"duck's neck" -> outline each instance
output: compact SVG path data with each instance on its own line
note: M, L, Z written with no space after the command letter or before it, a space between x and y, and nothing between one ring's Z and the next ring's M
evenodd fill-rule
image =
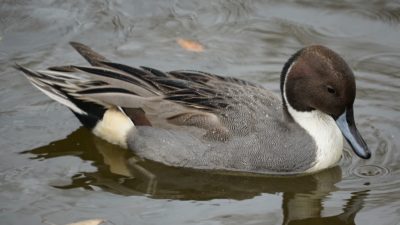
M342 135L333 118L330 116L320 111L315 110L308 112L300 112L295 110L288 104L287 108L288 112L295 122L301 126L312 138L315 142L317 149L315 163L307 172L312 172L320 170L331 167L336 164L339 160L342 154L343 148L343 139Z
M285 119L290 122L294 122L301 126L312 138L315 142L317 149L315 163L307 172L312 172L331 167L339 161L343 150L343 137L333 118L330 116L318 110L304 111L299 111L293 108L287 100L286 91L286 85L287 77L294 63L296 58L290 60L286 63L282 72L281 81L281 88L283 107L283 111Z

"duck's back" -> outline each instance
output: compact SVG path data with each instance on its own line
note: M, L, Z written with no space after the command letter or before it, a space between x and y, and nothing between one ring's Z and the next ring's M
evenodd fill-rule
M295 123L287 123L282 116L282 102L277 95L259 86L236 79L226 78L228 80L213 80L206 83L215 89L218 97L208 99L210 105L215 106L211 112L221 121L221 126L207 129L190 126L171 127L138 126L129 143L130 147L139 155L145 158L175 166L208 169L235 170L253 172L290 172L303 171L311 167L315 157L315 144L309 135L299 126ZM194 121L194 123L203 123L207 125L207 121Z

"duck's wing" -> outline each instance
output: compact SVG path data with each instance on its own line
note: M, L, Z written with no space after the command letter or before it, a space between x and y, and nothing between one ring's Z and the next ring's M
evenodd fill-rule
M87 67L81 66L70 66L52 67L46 70L33 71L18 65L19 70L23 71L32 84L51 98L65 105L71 109L84 125L94 128L98 122L102 120L105 113L109 110L118 111L129 118L136 126L179 127L195 127L204 129L226 136L228 130L221 121L219 112L232 104L232 96L227 96L221 88L226 84L232 84L244 87L257 85L235 78L228 78L197 71L178 71L164 72L148 67L135 68L122 64L111 62L81 43L70 43L92 66Z

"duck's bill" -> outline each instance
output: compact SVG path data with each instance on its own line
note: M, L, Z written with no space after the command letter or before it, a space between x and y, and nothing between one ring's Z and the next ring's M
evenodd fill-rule
M367 145L357 129L354 120L353 109L354 108L350 107L346 109L344 113L339 116L336 120L337 125L355 153L360 157L364 159L368 159L372 156L369 150Z

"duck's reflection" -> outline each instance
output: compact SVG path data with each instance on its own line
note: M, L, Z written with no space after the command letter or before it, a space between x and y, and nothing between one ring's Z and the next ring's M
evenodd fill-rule
M54 142L48 145L24 152L34 154L34 158L50 158L69 155L77 156L84 160L91 160L98 171L93 172L82 172L71 177L72 183L66 186L57 186L64 189L75 188L83 188L90 189L94 187L99 187L107 191L123 195L147 195L153 198L207 200L216 198L247 199L265 193L283 193L283 201L282 205L284 217L283 224L354 224L355 215L362 207L364 199L368 192L353 193L350 199L346 199L343 213L328 217L320 217L323 210L323 199L336 190L335 184L341 180L341 171L339 166L313 175L294 177L270 177L245 174L227 174L205 171L168 167L157 163L140 160L129 151L107 143L93 136L88 130L81 128L71 134L65 139Z
M285 193L284 196L283 202L284 220L283 224L286 225L345 225L355 225L355 217L358 212L362 209L364 201L367 195L368 191L363 191L351 193L350 199L347 199L345 204L342 208L342 213L333 216L325 217L321 216L323 208L323 198L327 195L314 197L316 196L311 194L291 193Z

